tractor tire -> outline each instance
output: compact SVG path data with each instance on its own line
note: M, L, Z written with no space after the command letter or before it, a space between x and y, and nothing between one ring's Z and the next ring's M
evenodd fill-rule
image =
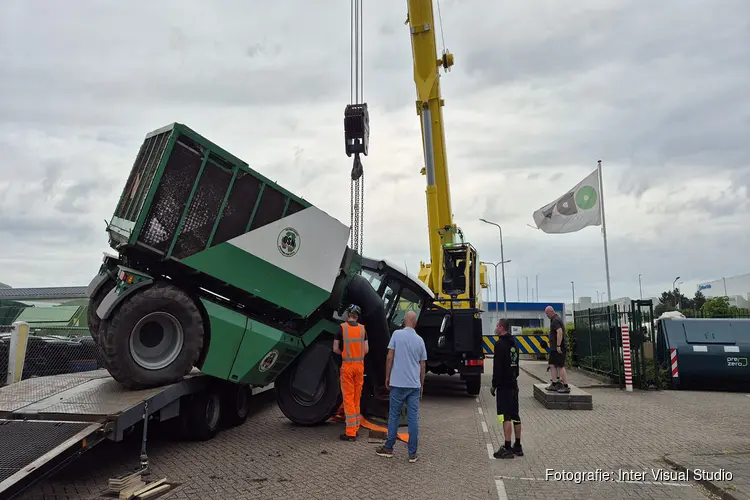
M481 375L471 376L466 378L466 386L468 394L475 396L479 394L481 390Z
M243 424L249 416L252 393L251 388L247 385L231 383L227 383L223 388L222 395L222 414L223 424L229 427L235 427Z
M222 403L219 391L210 387L202 391L182 398L180 402L180 429L182 438L197 441L203 441L211 439L219 432L222 420Z
M281 373L274 383L278 406L286 417L295 424L305 426L312 426L324 423L333 416L341 404L342 398L340 389L339 372L338 368L331 357L326 366L313 398L309 400L303 395L295 393L292 386L298 366L297 362Z
M99 288L89 300L87 315L88 326L90 334L96 343L98 344L98 337L101 320L96 313L96 311L104 297L110 292L115 285L114 280L109 279Z
M175 286L167 283L156 283L127 298L100 327L99 335L106 366L113 378L126 388L135 390L166 385L180 381L190 372L198 360L204 343L204 330L202 317L194 301L184 292Z

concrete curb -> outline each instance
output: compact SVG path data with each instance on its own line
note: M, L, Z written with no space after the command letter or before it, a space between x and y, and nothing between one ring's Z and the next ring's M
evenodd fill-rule
M615 384L611 384L603 385L598 384L596 385L585 385L575 386L581 389L604 388L619 388L619 386ZM548 381L541 378L536 375L529 370L523 367L523 365L519 364L519 367L523 372L542 383L547 383Z
M709 491L723 500L748 500L749 497L743 493L739 492L740 497L728 491L708 480L697 480L691 479L689 480L702 485ZM663 458L664 461L675 469L681 472L687 472L688 468L685 466L669 458L667 454Z

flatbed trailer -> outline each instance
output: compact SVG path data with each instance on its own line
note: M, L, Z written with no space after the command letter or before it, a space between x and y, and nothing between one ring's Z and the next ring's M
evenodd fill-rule
M10 499L59 470L104 440L119 442L137 424L144 422L140 462L140 466L145 471L149 468L146 447L149 420L163 421L173 419L180 423L185 437L196 440L212 439L222 425L241 425L247 417L251 396L273 388L273 384L258 389L227 383L194 371L178 383L151 389L133 391L125 389L104 370L92 371L27 379L0 389L0 474L0 498Z

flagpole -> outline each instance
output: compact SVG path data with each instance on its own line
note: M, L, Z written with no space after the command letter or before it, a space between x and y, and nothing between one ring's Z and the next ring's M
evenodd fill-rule
M603 185L602 170L601 165L602 161L598 160L599 191L600 195L600 202L602 221L602 231L604 247L604 254L606 274L606 278L608 302L612 301L610 281L610 276L608 256L608 251L606 227L605 211L604 206Z

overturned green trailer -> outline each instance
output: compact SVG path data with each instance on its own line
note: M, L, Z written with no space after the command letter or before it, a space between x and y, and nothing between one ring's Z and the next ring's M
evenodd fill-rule
M382 415L387 407L384 368L388 339L401 320L398 313L408 308L418 311L435 297L424 284L383 260L365 259L347 246L349 227L250 168L247 164L184 125L175 123L146 135L107 230L115 256L105 256L99 272L89 286L89 328L103 355L105 366L115 380L132 390L179 382L195 367L208 376L257 388L275 383L279 407L290 420L304 425L327 421L341 403L338 375L339 358L332 353L332 340L348 303L360 304L370 340L363 397L363 411Z

